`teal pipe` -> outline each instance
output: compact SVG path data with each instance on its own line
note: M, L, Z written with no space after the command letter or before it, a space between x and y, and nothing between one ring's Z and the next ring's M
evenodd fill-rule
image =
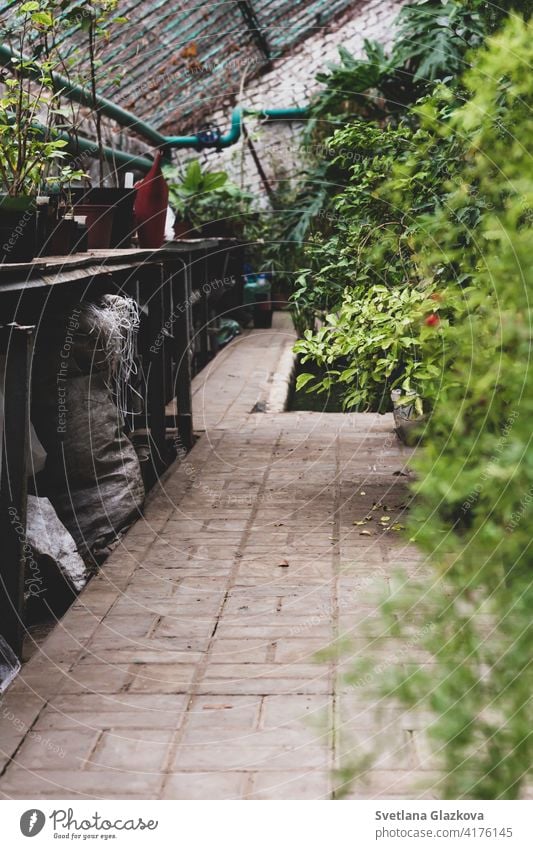
M199 134L183 136L165 136L145 121L98 94L94 100L91 92L82 86L75 84L58 74L53 73L52 78L57 90L70 99L89 108L97 108L100 113L110 118L120 125L134 131L143 138L153 143L156 147L164 150L188 148L202 149L209 148L228 148L237 142L241 136L243 118L247 115L254 115L271 120L303 120L307 115L307 109L303 107L255 110L236 106L232 113L229 132L212 141L207 141ZM104 155L106 159L126 164L143 171L150 169L152 162L144 157L134 157L122 152L115 151L111 148L104 148ZM7 67L22 60L6 45L0 45L0 64ZM78 139L78 148L87 150L95 145L87 140ZM24 72L35 78L39 77L38 71L30 67ZM73 137L65 134L65 138L72 143Z
M129 167L133 170L139 170L143 172L148 172L154 163L150 158L133 155L104 145L103 152L104 158L109 162L113 164ZM88 154L97 158L99 153L98 147L94 141L80 137L76 137L65 132L61 132L57 134L57 138L68 142L68 150L75 156L79 152Z
M165 136L130 112L121 108L106 98L99 95L93 100L92 92L82 86L72 83L66 78L53 72L51 76L56 89L71 100L89 108L95 108L101 113L111 118L120 125L134 130L140 135L152 142L155 146L160 147L165 146ZM0 45L0 64L7 67L22 61L7 45ZM28 76L38 79L39 73L35 67L24 68L24 73Z
M38 122L33 122L32 127L39 132L42 136L67 142L67 149L75 159L81 153L95 157L99 156L99 148L95 141L71 134L61 130L48 129ZM104 145L102 151L105 159L113 164L127 167L145 172L149 171L154 162L150 158L133 155ZM14 122L14 116L7 116L10 124Z
M302 107L257 110L240 107L234 107L232 114L229 132L221 136L217 142L207 144L196 136L170 136L165 139L168 147L175 148L196 147L201 149L206 147L227 148L238 142L242 132L243 117L253 115L273 120L303 120L307 115L307 108Z

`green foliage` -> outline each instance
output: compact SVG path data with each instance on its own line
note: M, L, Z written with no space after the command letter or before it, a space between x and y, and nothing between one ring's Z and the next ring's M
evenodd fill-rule
M57 130L62 128L64 120L60 105L60 93L56 91L53 76L61 61L56 49L49 49L49 43L54 40L58 27L55 4L46 0L31 0L18 6L10 19L5 20L0 28L1 41L14 44L16 57L2 79L2 90L0 98L0 179L3 191L12 196L36 194L48 179L61 182L82 176L82 172L61 167L67 155L64 150L66 142L58 138Z
M319 118L323 127L325 120L336 126L350 120L357 114L380 121L403 112L411 104L426 93L435 81L452 78L464 70L466 51L481 44L489 26L492 15L479 0L417 0L404 6L397 19L397 34L389 56L378 42L364 40L365 58L355 58L343 47L339 48L340 64L330 64L329 72L317 75L317 80L325 84L312 103L313 130L317 128ZM331 128L326 122L327 132L331 132Z
M373 243L386 239L390 250L400 247L395 263L400 273L405 262L405 249L409 241L409 228L403 223L380 219L380 214L391 212L389 199L378 200L373 193L388 171L399 156L405 156L405 145L422 145L422 140L412 138L418 122L408 107L433 87L436 79L447 78L463 67L466 50L479 43L490 24L487 11L479 0L424 0L404 6L398 21L399 31L389 56L378 42L365 41L365 58L356 60L343 46L339 48L340 61L316 77L324 86L312 102L302 150L305 165L298 177L298 189L287 196L276 212L284 224L278 243L288 245L284 267L288 269L309 268L308 273L294 273L293 311L298 330L315 327L315 320L338 306L345 287L368 279ZM420 190L423 195L423 172L427 163L420 162ZM335 197L348 182L352 190ZM394 127L401 122L401 135L394 136ZM406 195L406 209L411 212L417 204L409 205ZM375 240L371 232L374 226L379 227ZM352 226L360 215L361 228ZM440 180L445 178L446 167L441 168ZM338 134L332 136L335 127L342 127ZM400 230L405 236L400 246Z
M120 0L83 0L75 6L76 12L76 21L84 37L81 48L75 52L71 58L74 62L74 70L77 64L81 75L80 83L85 87L88 77L92 100L92 105L96 139L98 150L99 174L99 184L102 188L105 183L105 167L104 144L102 124L102 114L97 102L98 88L99 84L103 79L107 80L115 75L117 68L108 62L104 63L101 57L101 50L109 38L111 27L122 23L128 19L115 14ZM69 8L67 5L67 21Z
M419 0L419 2L409 4L401 10L398 20L398 34L393 52L392 61L397 68L402 68L412 74L414 84L424 81L431 82L460 74L465 69L465 53L470 49L481 45L486 33L486 25L482 12L480 3L461 0Z
M430 407L439 386L437 360L442 348L442 331L453 315L456 296L445 292L442 271L431 275L421 272L416 254L419 242L423 244L427 233L426 217L446 201L447 185L461 157L462 141L454 135L441 133L439 128L447 123L453 95L442 86L416 109L418 128L412 128L413 120L384 128L360 119L334 134L331 144L344 168L351 162L348 185L333 201L329 215L335 226L330 234L311 241L307 252L312 267L302 272L293 298L326 322L316 334L307 332L296 348L304 357L331 366L323 381L309 386L323 392L335 381L345 385L345 406L384 411L390 408L389 390L399 388L419 394ZM475 208L467 210L474 217Z
M195 228L214 223L225 224L235 230L242 229L251 210L253 197L230 181L225 171L210 172L202 169L198 160L194 159L189 162L185 170L181 170L173 166L168 166L163 170L169 185L170 198L179 218L184 221L189 221Z
M530 572L530 511L533 506L533 462L530 421L533 414L531 232L533 221L533 102L531 26L511 15L503 32L466 57L468 70L460 86L456 76L465 63L465 48L476 45L518 2L495 7L474 0L469 3L418 3L405 8L393 62L369 45L373 68L342 54L342 67L328 74L325 93L315 112L344 124L325 144L338 155L332 164L348 173L346 184L320 214L328 223L311 234L293 298L310 326L319 318L318 330L305 332L296 349L303 359L320 367L298 376L298 388L316 393L344 386L344 406L385 410L392 387L415 393L419 411L427 414L423 445L415 462L417 478L410 531L436 569L431 586L402 577L383 609L385 632L405 645L404 664L391 663L383 673L364 677L365 670L380 666L370 647L365 662L353 670L352 679L406 707L427 710L435 716L429 729L443 773L443 794L450 798L518 798L531 769L531 659L533 593ZM430 667L409 662L411 646L428 651ZM443 80L414 105L404 107L433 80ZM405 86L400 96L387 97L395 80ZM402 39L407 49L400 63Z
M344 403L345 407L369 408L384 411L390 408L390 390L399 387L406 392L414 391L423 396L425 382L435 382L440 376L441 341L439 332L425 322L428 316L434 316L434 290L406 287L398 291L381 284L374 284L361 294L351 289L346 289L341 313L327 315L324 325L313 334L310 330L305 331L304 338L296 344L295 351L303 354L302 362L312 360L329 368L325 377L311 384L312 375L300 375L298 388L308 383L308 391L326 392L334 383L345 386ZM439 330L447 323L439 318ZM424 358L420 353L423 346Z
M515 17L479 51L464 81L470 97L436 130L439 137L459 140L465 151L446 190L446 201L424 216L425 230L416 235L414 250L421 276L444 283L444 304L454 292L453 319L439 327L442 340L441 382L434 409L427 425L424 446L415 459L417 478L410 532L435 566L432 585L401 584L383 607L388 633L410 646L414 634L424 634L420 643L429 653L433 665L395 667L375 681L380 696L387 695L408 708L429 709L435 715L430 729L443 770L443 794L449 798L518 799L531 769L533 750L530 719L533 677L531 659L533 593L530 550L530 513L533 503L533 459L530 422L533 415L533 369L531 361L533 271L531 265L531 226L533 222L533 88L530 71L533 55L532 28ZM429 338L420 338L423 359L435 350Z

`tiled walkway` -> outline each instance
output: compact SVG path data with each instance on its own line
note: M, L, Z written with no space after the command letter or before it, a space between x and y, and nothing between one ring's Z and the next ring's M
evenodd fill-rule
M398 562L413 574L422 568L395 532L356 525L376 503L387 504L387 515L396 516L405 498L405 476L399 475L410 455L397 443L389 416L304 413L247 413L265 393L275 345L282 356L288 334L282 329L285 344L271 331L251 333L234 343L217 363L217 381L202 380L203 425L196 392L196 423L205 431L186 460L169 472L149 501L144 520L138 522L23 671L0 706L0 796L7 798L326 798L342 783L333 770L378 734L386 747L368 781L354 784L353 797L416 797L422 794L418 780L434 781L418 732L421 720L390 710L383 715L340 678L334 654L318 663L314 655L347 634L354 639L344 658L364 650L363 621L373 617L378 597ZM232 401L219 397L233 381L240 381Z

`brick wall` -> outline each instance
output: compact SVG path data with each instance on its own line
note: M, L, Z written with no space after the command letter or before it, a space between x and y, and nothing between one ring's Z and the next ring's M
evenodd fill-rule
M209 117L225 134L229 129L232 109L237 104L254 109L299 106L305 106L320 86L315 81L316 73L326 69L328 62L338 63L338 48L341 44L356 56L363 56L364 39L375 39L389 47L393 39L394 22L405 0L357 0L350 9L272 63L269 71L244 83L242 94L238 91L229 91L219 110ZM304 122L261 122L249 116L245 121L265 171L273 185L277 180L292 179L301 169L299 158L299 144ZM235 181L257 194L267 203L266 195L251 155L241 139L239 143L219 153L212 151L201 153L200 157L210 170L225 169ZM137 154L153 153L151 146L118 127L113 122L105 120L103 129L106 143ZM191 150L180 150L173 153L176 162L183 163L197 154ZM94 177L96 173L95 162L88 167ZM195 127L183 127L183 132L194 132Z
M376 39L388 47L393 38L395 20L405 0L358 0L348 11L273 63L273 67L261 76L244 85L242 97L234 92L230 93L221 110L210 118L223 132L227 132L232 109L236 102L251 108L266 108L304 106L319 86L315 81L316 73L325 69L328 62L338 62L338 46L342 45L356 56L363 56L364 39ZM269 179L289 179L299 171L298 142L303 126L301 122L273 122L261 123L250 117L245 123L252 135L257 152ZM240 184L242 172L245 185L255 192L264 193L257 171L249 151L240 143L220 153L208 152L201 154L210 169L226 168L234 180ZM187 150L175 155L182 162L191 157Z

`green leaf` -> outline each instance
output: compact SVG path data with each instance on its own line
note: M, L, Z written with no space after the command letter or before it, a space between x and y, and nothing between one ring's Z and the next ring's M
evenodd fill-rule
M315 375L311 373L302 373L298 375L296 382L296 390L298 391L305 387L311 380L315 379Z
M33 13L31 17L33 22L33 23L47 27L51 27L53 23L52 16L48 13L43 11Z

